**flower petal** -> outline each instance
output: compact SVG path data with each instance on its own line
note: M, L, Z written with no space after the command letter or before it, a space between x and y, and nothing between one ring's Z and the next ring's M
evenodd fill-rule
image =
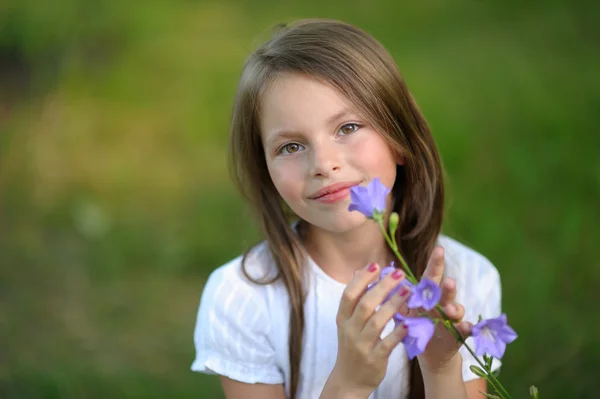
M490 352L491 341L484 336L482 335L477 335L479 336L474 336L475 345L475 349L474 351L477 357L478 356L482 356L485 354Z
M379 211L377 212L383 213L385 209L386 205L386 198L390 191L387 187L383 185L378 177L370 182L368 186L369 193L372 203L373 209Z
M348 209L350 211L356 210L368 217L371 218L373 214L373 208L369 196L368 190L366 187L358 186L354 186L350 188L351 203Z
M476 345L475 352L478 356L482 355L486 353L493 357L500 358L503 356L506 348L506 344L512 342L517 338L517 334L511 327L506 324L507 320L505 313L495 318L479 321L472 329L472 336L474 337Z
M489 346L489 350L488 354L493 357L500 359L503 357L506 347L506 343L503 341L499 339L498 338L495 342L490 345Z
M435 331L435 325L430 319L422 317L408 317L403 318L403 322L408 328L407 336L403 340L408 355L411 359L423 352L426 348Z
M498 334L499 336L504 342L509 343L513 342L518 336L516 332L515 332L510 326L506 325L499 329Z

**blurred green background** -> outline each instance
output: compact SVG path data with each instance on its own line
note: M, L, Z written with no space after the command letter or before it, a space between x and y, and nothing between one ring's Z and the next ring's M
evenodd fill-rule
M192 336L198 303L207 274L259 238L253 223L228 178L226 163L227 130L234 91L245 55L265 39L274 24L304 17L325 17L345 20L368 30L391 51L433 129L447 169L450 197L445 231L486 255L501 270L505 312L521 337L507 349L501 379L516 397L527 397L529 384L537 384L543 398L597 398L600 353L599 256L593 251L600 242L600 101L599 2L437 1L274 2L180 0L145 2L62 0L4 0L0 8L0 398L223 398L216 379L188 371L194 355Z

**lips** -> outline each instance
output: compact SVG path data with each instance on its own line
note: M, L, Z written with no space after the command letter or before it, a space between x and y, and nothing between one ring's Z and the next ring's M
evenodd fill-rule
M316 200L323 197L348 189L359 184L359 182L339 182L341 183L336 183L325 187L319 190L312 194L309 198Z

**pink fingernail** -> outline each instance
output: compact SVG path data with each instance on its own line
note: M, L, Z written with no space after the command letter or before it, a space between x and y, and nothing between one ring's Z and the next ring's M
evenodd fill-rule
M404 274L401 270L395 270L392 274L392 278L396 280L398 280L402 278Z
M402 297L406 296L409 292L409 289L405 287L403 287L400 292L400 296Z
M373 262L373 263L370 264L367 270L370 272L374 272L377 268L377 264Z

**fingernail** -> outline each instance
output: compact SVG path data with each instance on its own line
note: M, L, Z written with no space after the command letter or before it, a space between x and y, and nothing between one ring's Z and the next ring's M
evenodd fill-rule
M403 287L400 292L400 296L403 297L407 295L409 291L409 289L405 287Z
M443 258L444 256L445 251L443 247L439 246L437 248L437 253L438 257Z
M402 278L404 274L401 270L395 270L392 274L392 278L396 280L398 280Z
M374 272L377 268L377 264L373 262L373 263L370 264L367 270L370 272Z
M406 324L404 324L402 325L404 329L407 329L408 328Z

